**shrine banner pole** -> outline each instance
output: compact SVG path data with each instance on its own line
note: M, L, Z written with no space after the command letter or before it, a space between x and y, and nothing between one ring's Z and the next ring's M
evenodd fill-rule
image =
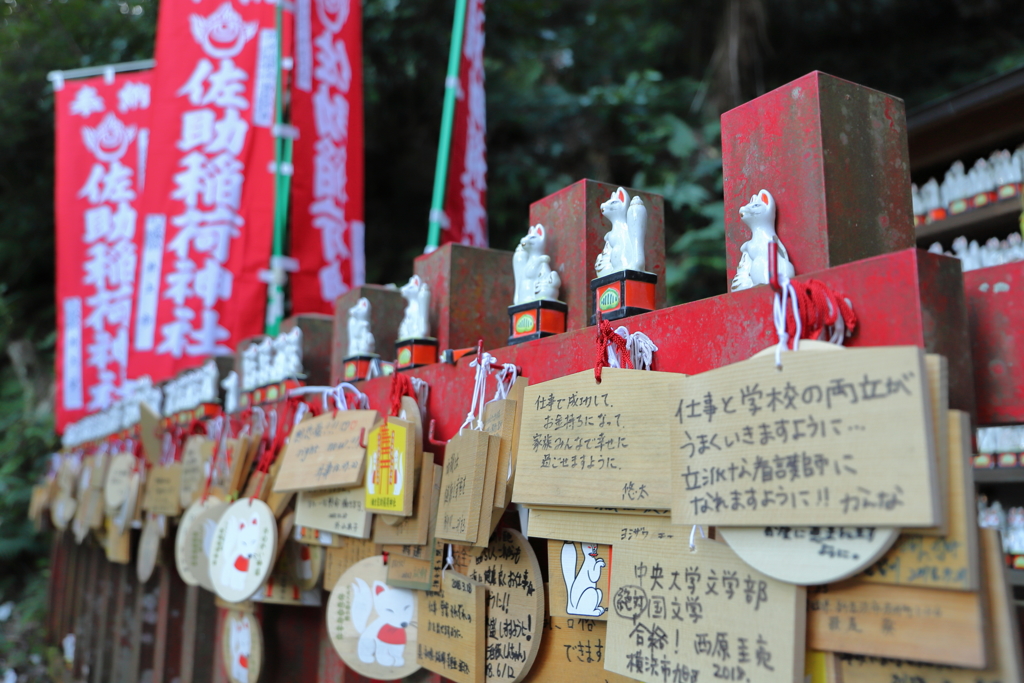
M275 203L272 254L270 269L271 278L268 287L266 326L266 335L275 336L279 333L284 314L284 270L279 260L284 254L284 245L286 233L290 187L290 172L285 172L286 168L290 169L292 160L292 140L278 131L275 135ZM276 8L276 26L277 36L275 92L275 129L280 130L284 126L282 53L283 47L283 6L279 2Z
M429 221L428 238L425 253L433 252L439 245L446 181L447 177L457 93L459 85L459 69L468 0L456 0L445 88L440 135Z

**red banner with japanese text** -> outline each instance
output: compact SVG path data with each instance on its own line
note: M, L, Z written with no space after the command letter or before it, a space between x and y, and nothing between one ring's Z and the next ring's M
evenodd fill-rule
M485 39L484 28L484 0L468 0L465 28L459 71L459 80L442 221L441 244L452 242L479 247L488 247L486 200L487 181L486 140L486 104L483 55Z
M64 82L58 77L55 81L55 177L57 354L56 363L56 428L61 432L67 423L106 408L130 393L129 346L131 315L136 289L136 274L140 237L138 206L146 179L150 131L151 71L139 71Z
M212 355L230 354L239 340L264 331L267 288L258 275L269 266L273 235L275 95L278 45L274 4L257 0L170 0L160 3L155 57L158 65L154 80L150 171L140 211L143 234L129 371L148 374L157 382Z
M334 299L365 281L364 241L363 110L361 44L361 4L354 0L294 0L295 62L292 78L291 120L299 132L293 148L293 165L290 255L298 260L299 270L290 276L294 313L333 313Z

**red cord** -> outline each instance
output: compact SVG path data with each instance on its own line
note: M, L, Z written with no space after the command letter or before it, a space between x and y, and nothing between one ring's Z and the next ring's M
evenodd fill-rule
M598 354L594 370L596 382L600 384L602 380L601 375L602 368L609 367L608 356L608 348L613 345L618 352L621 363L628 369L635 369L626 346L626 339L613 331L610 322L604 320L598 310L598 332L595 342Z
M408 396L415 400L417 398L414 387L410 378L403 373L397 372L392 375L390 391L390 409L388 415L393 416L399 416L401 409L401 397Z
M796 295L801 325L801 339L816 339L825 328L832 326L842 317L847 336L852 334L858 323L857 316L844 295L836 292L820 281L810 280L805 282L790 281ZM786 327L791 339L795 340L796 330L796 321L791 310L787 306L786 317Z
M260 494L265 478L292 429L295 414L298 404L302 402L299 397L289 397L279 409L276 431L273 439L270 443L265 433L260 446L265 446L258 463L256 472L260 476L251 498L256 499Z

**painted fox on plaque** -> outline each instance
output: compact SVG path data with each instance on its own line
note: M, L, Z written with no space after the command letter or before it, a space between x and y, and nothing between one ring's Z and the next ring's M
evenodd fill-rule
M271 508L259 499L245 498L234 503L226 510L218 523L214 533L209 563L211 581L218 596L229 602L239 602L251 598L265 581L272 571L277 535L277 524Z
M654 310L657 275L646 271L645 240L647 225L647 210L642 199L638 196L631 199L627 191L620 187L601 206L602 214L611 222L611 229L605 236L605 245L595 262L596 278L591 281L591 290L594 296L595 308L594 319L599 315L606 320L614 320Z
M232 610L228 612L224 621L221 641L222 645L221 654L225 670L231 683L255 683L259 678L263 660L263 643L260 625L253 614L245 612Z
M529 228L528 233L520 242L513 256L513 268L515 283L513 305L508 307L510 322L510 335L507 343L511 345L565 332L568 305L558 299L561 282L558 272L551 267L551 259L546 253L547 230L541 223Z
M406 369L436 363L438 358L438 340L430 336L429 322L430 294L429 286L417 275L413 275L408 282L400 290L407 303L403 319L400 324L396 344L396 369Z
M421 668L416 664L417 632L417 593L406 589L386 585L387 568L381 555L376 555L357 562L341 575L332 589L326 614L328 630L332 644L343 661L360 675L379 680L395 680L411 675Z
M375 352L375 339L370 327L371 304L366 297L362 297L348 311L347 331L348 335L348 351L346 356L343 360L343 371L345 381L357 381L366 379L371 376L371 368L380 362L380 357Z
M751 239L741 245L741 258L731 285L731 291L738 291L769 283L768 245L773 242L777 244L778 278L782 283L795 276L795 270L789 259L787 251L776 233L776 206L774 198L768 190L760 190L747 204L740 208L741 219L752 231Z

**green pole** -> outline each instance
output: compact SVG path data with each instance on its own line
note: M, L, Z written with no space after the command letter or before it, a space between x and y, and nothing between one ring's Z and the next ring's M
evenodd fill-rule
M284 245L286 233L290 184L290 177L282 173L282 165L291 163L292 155L292 139L280 133L275 139L275 201L272 252L273 256L282 256L284 252ZM279 127L284 123L283 100L282 41L282 6L279 2L276 9L276 26L277 40L275 86L275 122ZM265 327L267 335L276 336L279 332L282 319L281 313L276 311L270 316L270 307L277 301L284 301L284 285L273 282L268 285L268 313Z
M432 197L426 252L431 252L439 246L441 226L440 219L443 208L450 153L462 47L466 16L467 0L456 0L442 114L441 128Z

